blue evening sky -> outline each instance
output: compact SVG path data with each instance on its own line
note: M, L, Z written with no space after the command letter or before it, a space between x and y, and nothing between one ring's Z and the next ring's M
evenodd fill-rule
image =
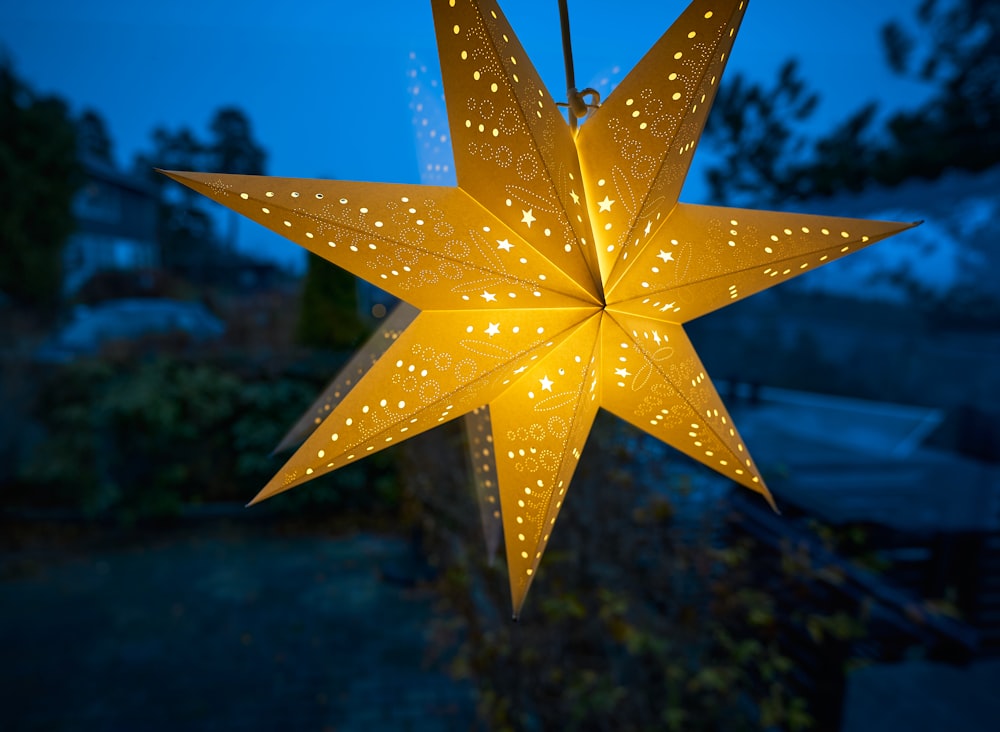
M383 2L310 2L282 4L258 0L175 0L153 3L116 0L37 0L5 4L0 11L0 48L13 58L17 72L39 91L62 94L77 112L90 106L105 116L120 164L129 164L134 154L147 146L154 126L190 126L203 135L214 110L223 105L238 105L250 115L256 137L267 148L269 175L405 182L418 181L406 76L410 51L429 61L436 58L432 16L428 0L387 0ZM910 19L919 0L840 0L834 3L793 0L753 0L726 73L738 70L770 84L779 65L791 55L801 59L803 76L823 95L816 126L827 126L871 99L880 99L887 108L910 106L926 96L926 89L893 76L884 65L878 29L890 18ZM569 0L578 86L588 85L617 65L627 72L686 6L684 0ZM500 0L503 8L554 97L562 99L564 87L557 0ZM706 188L695 170L684 192L684 201L703 202Z

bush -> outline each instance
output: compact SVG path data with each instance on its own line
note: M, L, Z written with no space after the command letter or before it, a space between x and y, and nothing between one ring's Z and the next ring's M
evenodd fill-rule
M126 519L176 514L183 506L211 502L247 502L281 465L269 455L284 433L315 396L322 379L311 372L277 376L244 363L238 367L218 362L188 362L179 358L161 357L138 362L84 361L58 369L47 378L35 411L45 435L20 473L23 505L81 511L90 516L112 515ZM278 501L271 511L300 512L316 506L347 510L391 509L396 492L391 459L385 457L340 471ZM335 368L324 363L322 373L328 376Z

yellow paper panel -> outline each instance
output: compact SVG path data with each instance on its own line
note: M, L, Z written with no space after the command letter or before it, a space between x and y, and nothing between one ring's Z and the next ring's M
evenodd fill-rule
M313 431L361 378L388 349L405 329L416 317L419 311L406 303L400 302L396 307L328 385L321 394L283 438L274 452L281 452L298 444Z
M577 139L603 278L607 283L619 258L648 239L677 201L746 6L741 0L695 0L581 128Z
M496 2L492 0L433 0L432 4L459 186L492 212L521 237L532 240L544 255L597 298L599 278L579 162L570 129Z
M551 533L599 406L599 332L602 315L595 314L580 325L556 347L525 371L522 378L490 403L500 489L504 534L514 616L519 613Z
M605 327L602 333L602 406L621 418L731 479L772 500L750 455L694 349L681 326L614 312L609 308L605 313Z
M510 311L422 312L353 389L349 392L256 498L256 502L380 450L468 412L489 401L516 379L518 372L553 348L573 325L587 318L593 310L555 310L547 311Z
M913 226L905 223L679 204L648 246L632 257L624 276L609 294L608 301L618 309L673 322L683 323L821 266Z
M167 172L171 177L286 237L305 248L423 310L433 309L578 307L582 301L597 303L591 295L460 189L430 186Z

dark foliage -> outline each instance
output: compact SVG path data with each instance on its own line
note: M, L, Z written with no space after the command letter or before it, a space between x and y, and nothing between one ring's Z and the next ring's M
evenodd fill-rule
M233 260L237 230L237 214L231 214L224 245L216 231L215 222L203 197L155 172L156 169L260 175L265 173L266 153L253 137L251 123L242 111L233 107L223 107L216 112L209 126L210 134L205 140L186 127L173 131L158 127L152 134L152 150L138 157L135 163L136 172L150 180L160 193L159 237L163 265L167 270L199 282L206 282L218 277Z
M298 341L304 345L321 348L334 349L349 348L360 344L369 330L359 317L356 293L356 278L350 273L315 255L310 253L307 270L303 284L297 335Z
M716 154L721 156L722 162L708 171L707 176L713 197L722 203L752 199L765 203L772 203L796 194L798 185L797 161L806 153L807 140L795 125L811 115L818 101L818 95L808 90L799 75L797 62L789 60L783 66L773 87L766 88L750 83L741 75L736 75L718 94L706 132Z
M804 199L858 190L870 183L892 186L914 177L935 178L950 169L982 171L1000 162L1000 4L986 0L925 0L917 10L915 32L898 21L885 26L881 35L888 63L898 73L932 85L935 91L927 102L914 109L896 112L877 128L877 102L868 103L822 137L808 144L795 125L811 114L816 98L797 77L793 60L785 64L773 89L748 82L738 75L722 88L706 129L707 138L720 149L723 160L707 172L713 195L721 202L766 204L789 199Z
M126 520L175 514L185 506L209 502L247 502L271 476L282 462L269 456L284 432L308 405L334 364L316 364L317 368L279 376L263 365L199 358L196 363L168 356L151 360L83 361L54 371L39 387L34 412L44 435L20 473L20 491L11 504L39 508L54 508ZM319 506L331 513L347 510L381 513L394 510L396 484L391 457L384 455L345 469L304 489L272 501L270 510L298 512Z
M506 570L486 561L465 475L456 461L426 459L461 447L457 435L438 430L407 443L405 451L415 497L411 515L419 522L432 560L442 569L441 591L462 622L438 628L442 642L462 639L454 670L479 684L481 714L490 729L631 730L693 730L826 729L800 691L798 671L780 638L791 629L826 654L834 678L840 678L849 643L864 635L865 619L859 609L831 608L807 588L827 570L798 555L756 562L749 544L728 532L724 501L705 501L697 472L658 449L653 451L626 426L601 412L519 623L510 622ZM760 574L770 578L766 587L760 583Z
M97 160L113 166L113 144L103 118L95 111L87 108L76 121L76 130L78 141L78 152L81 157Z
M64 244L74 227L72 200L81 180L76 154L76 131L65 102L57 97L39 97L17 76L9 63L0 61L0 198L3 202L0 212L0 293L32 308L52 309L60 296L62 272L61 259Z
M910 32L899 22L888 24L883 31L888 60L897 72L934 85L937 90L929 102L917 110L898 113L889 120L888 127L893 143L886 151L884 183L897 183L910 176L935 177L949 167L973 171L984 170L1000 161L1000 42L1000 5L990 0L924 0L917 10L916 31Z

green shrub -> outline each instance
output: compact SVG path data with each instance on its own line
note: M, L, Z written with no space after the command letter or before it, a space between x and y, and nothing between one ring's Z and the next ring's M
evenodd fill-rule
M61 367L47 379L35 411L45 436L19 474L25 488L20 501L29 505L74 510L93 516L112 515L127 519L176 514L185 505L213 502L247 502L282 464L270 454L284 433L316 395L321 381L314 373L274 376L260 368L165 358L127 363L92 360ZM396 497L395 478L391 455L350 467L276 502L271 510L294 513L320 507L343 510L384 510L392 507Z

